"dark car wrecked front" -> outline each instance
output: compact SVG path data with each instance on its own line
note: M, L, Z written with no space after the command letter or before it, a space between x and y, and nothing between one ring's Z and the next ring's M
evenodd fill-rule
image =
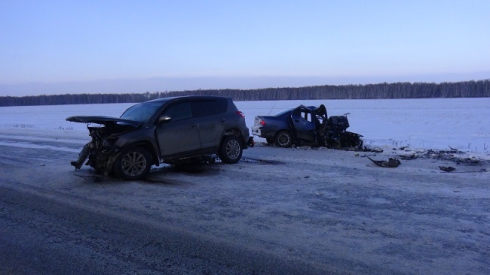
M266 139L269 144L274 144L280 147L289 147L295 144L305 144L321 146L325 146L331 148L340 148L344 147L361 148L363 143L361 139L362 135L346 131L346 129L350 126L346 114L342 116L332 116L328 117L326 108L323 104L317 107L301 105L295 108L284 111L276 115L270 116L256 116L252 130L252 134Z
M85 145L77 161L72 163L77 169L81 168L87 158L88 158L87 164L91 166L97 171L104 173L109 172L113 165L115 158L119 152L130 144L140 143L146 145L144 147L157 148L154 138L154 126L146 125L142 122L132 120L102 116L71 116L65 120L72 122L87 123L87 127L92 141ZM151 164L159 164L155 161ZM153 158L155 160L159 158Z

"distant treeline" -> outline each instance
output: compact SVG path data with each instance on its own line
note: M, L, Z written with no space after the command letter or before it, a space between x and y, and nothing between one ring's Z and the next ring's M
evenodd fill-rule
M190 95L214 95L230 97L237 101L272 100L295 100L318 99L383 99L406 98L450 98L473 97L490 97L490 79L485 80L448 83L387 83L360 85L333 85L298 87L252 89L247 90L235 89L220 89L162 92L154 92L123 94L78 94L48 95L13 97L0 97L0 106L21 106L44 105L79 104L122 103L130 103L141 102L157 98Z

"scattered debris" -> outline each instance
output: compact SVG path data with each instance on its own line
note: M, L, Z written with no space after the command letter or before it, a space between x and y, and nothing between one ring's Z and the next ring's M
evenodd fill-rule
M439 166L440 170L447 172L452 172L452 171L456 170L456 168L449 166Z
M458 165L468 165L472 166L485 164L486 163L490 163L490 161L485 161L473 156L469 158L466 153L450 147L449 146L450 150L436 150L430 149L423 151L413 151L405 147L401 147L400 150L404 149L403 150L408 153L403 154L399 154L398 157L403 160L413 160L419 158L428 158L444 160L451 161L455 162Z
M389 160L387 161L382 161L374 160L369 157L368 157L370 160L378 166L383 167L393 168L398 167L401 163L398 159L394 158L389 158Z
M447 160L456 162L459 166L459 164L476 165L480 164L480 160L476 158L472 157L464 157L465 153L461 151L454 149L451 148L451 150L445 150L437 151L430 149L425 153L425 156L432 158Z
M365 146L364 146L361 151L366 152L382 153L383 151L382 149L374 148L369 148Z
M411 160L416 159L419 157L415 154L411 154L413 155L402 155L399 157L403 160Z

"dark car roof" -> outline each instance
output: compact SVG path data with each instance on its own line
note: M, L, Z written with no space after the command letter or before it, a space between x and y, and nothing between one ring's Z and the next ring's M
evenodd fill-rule
M195 95L193 96L181 96L175 97L159 98L148 101L146 102L158 102L175 101L187 99L195 99L199 100L206 99L210 100L213 99L217 99L228 98L226 97L219 96L203 95Z

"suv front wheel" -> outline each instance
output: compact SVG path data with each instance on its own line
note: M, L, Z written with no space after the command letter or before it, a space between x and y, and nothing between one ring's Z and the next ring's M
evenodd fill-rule
M119 155L115 161L114 166L114 172L116 176L125 180L136 180L144 178L148 173L151 167L151 156L149 152L143 148L139 147L133 147L125 150Z
M225 163L232 164L236 163L241 159L243 151L243 147L241 141L236 136L230 135L225 138L222 143L218 154L219 158Z

